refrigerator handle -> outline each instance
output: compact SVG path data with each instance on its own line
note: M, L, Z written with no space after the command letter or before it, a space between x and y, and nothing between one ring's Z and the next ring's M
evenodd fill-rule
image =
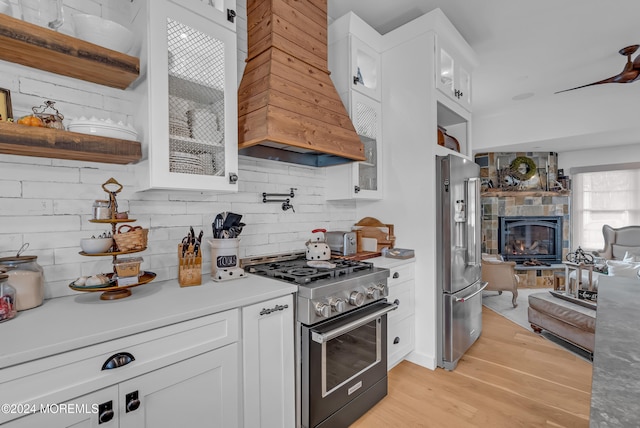
M465 197L467 201L466 205L467 209L466 236L467 240L467 266L479 266L479 261L481 257L481 249L478 241L479 213L479 188L480 180L478 177L468 178L465 188Z
M483 291L488 286L488 282L482 282L481 288L470 295L465 297L460 298L456 297L454 302L458 302L463 303L469 300L477 295Z

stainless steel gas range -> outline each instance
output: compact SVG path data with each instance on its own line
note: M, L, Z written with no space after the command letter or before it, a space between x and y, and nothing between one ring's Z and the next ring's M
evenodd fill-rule
M296 304L297 374L297 413L298 425L306 428L317 427L347 427L387 394L387 314L397 306L387 302L389 269L379 268L368 262L333 259L321 262L315 261L308 262L302 252L279 256L247 259L243 260L243 267L250 273L298 284Z

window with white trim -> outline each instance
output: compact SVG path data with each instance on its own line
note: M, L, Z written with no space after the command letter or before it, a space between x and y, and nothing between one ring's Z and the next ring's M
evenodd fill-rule
M571 214L572 232L572 248L576 249L579 245L583 250L598 250L604 248L604 241L601 227L606 224L616 228L633 225L640 225L640 168L614 170L572 173L572 210Z

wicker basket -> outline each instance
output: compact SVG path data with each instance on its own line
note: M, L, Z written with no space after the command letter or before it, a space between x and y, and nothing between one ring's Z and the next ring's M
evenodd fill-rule
M148 229L144 229L139 226L134 227L125 224L120 226L118 229L118 233L113 236L119 251L145 250L147 243ZM128 228L128 230L123 231L123 228Z

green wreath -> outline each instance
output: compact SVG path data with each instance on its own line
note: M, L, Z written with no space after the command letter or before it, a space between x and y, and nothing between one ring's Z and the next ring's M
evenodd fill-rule
M521 181L525 181L531 179L536 173L536 165L534 161L530 158L525 156L519 156L512 161L510 165L510 174L514 177ZM522 164L526 167L526 171L523 171L524 168L520 169Z

